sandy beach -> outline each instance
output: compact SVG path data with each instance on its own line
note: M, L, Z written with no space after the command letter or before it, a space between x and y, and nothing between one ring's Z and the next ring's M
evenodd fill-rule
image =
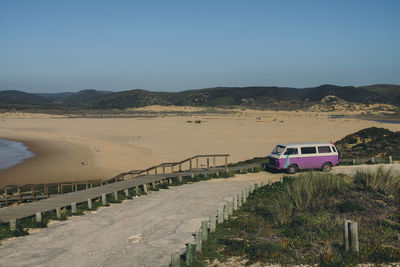
M346 118L333 120L330 116L338 114L323 112L306 112L234 110L230 113L190 114L202 108L162 107L146 107L141 110L160 112L158 117L128 118L71 118L53 115L18 113L10 113L0 114L0 138L21 141L25 143L37 156L9 169L0 171L0 186L12 184L42 183L110 178L122 172L135 169L143 169L164 162L174 162L198 154L230 153L229 162L234 162L260 156L267 156L277 143L335 141L349 134L364 128L374 126L387 128L394 131L400 131L400 124L392 124ZM179 116L168 116L161 112L175 110L187 112ZM196 119L202 123L195 123Z

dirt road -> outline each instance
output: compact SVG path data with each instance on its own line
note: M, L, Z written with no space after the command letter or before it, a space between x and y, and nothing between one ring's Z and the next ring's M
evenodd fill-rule
M0 266L168 266L172 252L185 250L185 243L193 241L192 233L198 230L202 220L208 219L210 214L214 212L245 187L258 182L267 183L268 179L278 180L282 174L263 173L239 175L233 178L205 181L153 192L149 195L136 198L103 208L83 216L69 218L66 222L52 222L47 229L36 230L27 236L10 239L2 242L0 246ZM356 167L336 167L332 172L343 172L352 173L359 168L375 168L375 166ZM392 164L395 169L400 170L400 164Z

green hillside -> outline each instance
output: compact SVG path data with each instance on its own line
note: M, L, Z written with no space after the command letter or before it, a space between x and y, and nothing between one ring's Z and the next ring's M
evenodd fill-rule
M389 104L400 106L400 85L375 85L359 87L347 86L322 85L317 87L299 89L286 87L221 87L192 90L187 90L179 92L155 92L139 89L116 92L100 91L92 89L84 90L74 93L69 92L52 94L34 94L17 91L0 91L0 104L7 105L25 105L48 106L71 108L71 107L105 109L120 109L153 105L203 106L208 107L225 107L240 106L252 108L271 109L297 109L306 108L321 101L328 96L336 96L336 99L354 103L372 104L376 103Z
M395 159L400 159L400 132L393 132L387 129L374 127L364 129L352 134L348 135L335 143L342 152L342 158L359 158L382 157L392 156Z

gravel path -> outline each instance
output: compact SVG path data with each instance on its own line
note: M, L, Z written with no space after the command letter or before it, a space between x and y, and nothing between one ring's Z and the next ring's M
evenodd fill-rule
M199 229L202 220L208 219L209 214L213 213L246 186L262 181L267 184L268 179L278 180L282 174L263 173L239 175L233 178L205 181L153 192L149 195L127 200L122 203L103 208L83 216L71 217L67 221L50 223L47 229L33 230L30 235L11 239L3 241L0 246L0 266L169 266L171 252L185 251L185 244L194 240L192 234ZM333 169L334 173L343 172L353 175L358 168L376 168L376 165L364 165L362 166L340 166ZM389 166L400 171L400 164L394 164Z

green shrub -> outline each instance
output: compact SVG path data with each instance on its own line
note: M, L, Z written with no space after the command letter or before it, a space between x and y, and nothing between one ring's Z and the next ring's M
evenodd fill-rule
M9 226L9 224L2 224L4 223L0 224L0 240L3 239L12 237L16 237L26 235L30 234L20 226L18 225L16 229L15 230L11 230Z
M283 187L283 193L276 196L269 201L268 205L275 218L275 222L279 224L285 224L289 222L294 212L302 212L310 208L318 210L327 196L347 190L348 185L344 180L343 175L337 175L326 173L307 173L309 174L300 175L293 178L285 177Z
M354 201L347 200L337 205L337 209L338 208L340 212L344 213L349 212L360 211L364 211L365 209L365 208L353 202Z
M287 258L294 256L295 252L291 249L287 247L283 247L282 244L278 243L262 243L258 244L250 244L248 249L247 252L247 256L249 257L250 263L258 261L265 261L266 259L277 260L279 259L280 262L288 262Z
M393 247L385 247L381 245L383 244L371 244L373 245L364 246L359 249L362 253L361 257L365 260L371 261L375 263L390 262L399 261L400 259L400 249Z
M376 171L362 170L357 171L357 172L353 179L354 183L360 190L371 191L379 193L386 195L398 195L400 187L400 174L396 173L391 169L384 169L381 165Z

